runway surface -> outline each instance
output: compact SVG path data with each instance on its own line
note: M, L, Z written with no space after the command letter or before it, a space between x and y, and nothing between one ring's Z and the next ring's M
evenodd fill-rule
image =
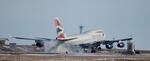
M88 53L90 54L86 53L81 53L79 54L75 53L73 54L0 54L0 61L150 61L150 54L143 54L133 55L129 55L113 54L94 54Z

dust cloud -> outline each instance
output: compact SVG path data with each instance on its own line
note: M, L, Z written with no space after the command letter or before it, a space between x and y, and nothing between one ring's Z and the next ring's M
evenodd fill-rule
M45 41L44 44L45 52L56 53L67 53L65 52L70 53L83 53L83 50L80 46L76 45L72 45L68 43L64 43L57 40L52 40L54 41Z

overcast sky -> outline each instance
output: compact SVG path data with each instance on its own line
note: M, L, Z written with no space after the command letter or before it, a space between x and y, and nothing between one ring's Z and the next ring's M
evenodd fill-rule
M68 35L79 33L79 25L81 25L85 26L84 31L91 29L99 28L103 29L106 34L106 39L110 39L114 38L116 39L125 38L133 36L134 40L133 41L136 46L137 49L150 49L150 21L150 0L0 0L0 37L6 37L8 34L12 36L31 37L40 37L51 38L55 38L56 34L54 23L54 17L58 17L60 18L66 33ZM11 42L15 42L18 44L30 44L34 42L32 41L23 41L19 40L11 39Z

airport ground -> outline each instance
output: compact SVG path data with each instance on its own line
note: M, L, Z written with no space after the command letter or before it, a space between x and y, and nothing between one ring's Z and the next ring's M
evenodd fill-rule
M24 45L17 45L15 49L13 48L5 47L1 47L0 50L0 61L150 61L150 51L148 50L137 50L140 51L140 54L136 54L132 55L125 53L126 54L121 53L127 49L103 49L95 53L66 53L68 54L64 53L43 53L43 49L38 50L34 47L36 46Z
M144 54L130 55L114 54L99 54L101 53L97 54L87 53L84 53L80 54L0 54L0 61L150 61L150 54Z

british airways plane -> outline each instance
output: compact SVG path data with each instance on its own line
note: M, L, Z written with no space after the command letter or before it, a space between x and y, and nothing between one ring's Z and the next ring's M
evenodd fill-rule
M83 48L87 46L89 46L93 48L101 48L101 44L106 46L107 49L112 49L113 47L113 43L116 43L114 42L118 43L117 46L121 48L122 48L126 45L122 42L125 41L132 40L132 38L128 38L115 40L105 40L105 34L102 29L95 29L84 32L83 33L69 36L66 35L62 26L59 18L57 17L56 16L55 21L56 28L57 34L56 39L42 38L32 38L16 37L12 37L18 39L31 40L35 40L37 48L38 47L44 47L44 41L57 41L59 42L55 45L58 46L63 43L67 43L73 45L78 45L82 47Z

